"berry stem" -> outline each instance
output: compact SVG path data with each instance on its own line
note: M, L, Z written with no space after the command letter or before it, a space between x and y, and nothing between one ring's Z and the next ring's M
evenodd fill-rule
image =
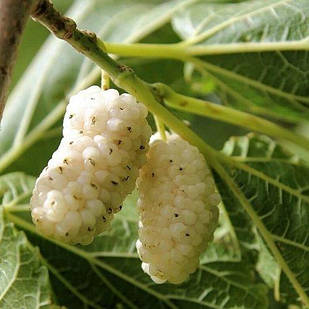
M102 69L101 72L101 89L106 90L108 90L110 87L110 79L108 74Z
M162 140L166 141L166 137L165 126L163 122L161 121L159 117L154 114L154 116L153 114L155 122L157 129L158 133L159 132L162 139Z

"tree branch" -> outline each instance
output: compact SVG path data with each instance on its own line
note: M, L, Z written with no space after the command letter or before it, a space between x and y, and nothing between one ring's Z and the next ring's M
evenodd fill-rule
M1 0L0 3L0 120L1 120L4 108L13 69L17 55L17 51L21 37L32 8L36 0Z

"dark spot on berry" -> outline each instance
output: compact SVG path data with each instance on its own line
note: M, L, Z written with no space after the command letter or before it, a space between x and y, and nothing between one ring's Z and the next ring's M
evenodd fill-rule
M95 100L95 98L93 97L89 98L92 100Z
M122 142L120 139L118 142L118 144L119 146Z
M102 219L105 223L106 221L106 220L105 216L102 216Z
M63 173L63 169L60 165L59 167L59 170L61 174Z
M131 127L127 127L127 129L130 133L132 129Z
M47 178L51 181L53 181L53 178L51 177Z
M94 115L91 119L91 123L93 126L96 122L96 118Z
M36 222L40 222L40 220L38 219L36 219Z
M171 159L168 161L171 163L174 161Z
M89 232L92 231L91 227L88 227L88 230Z
M131 168L128 164L127 167L126 165L127 169L131 170Z
M120 106L120 110L123 110L122 106L121 108Z
M153 178L155 175L155 173L153 171L151 175L152 175Z
M113 150L111 147L109 150L109 154L110 154L114 151Z
M68 165L68 160L66 159L64 159L63 162L64 163Z
M122 181L127 181L128 180L130 176L129 175L127 176L122 178Z
M79 198L75 195L73 195L73 198L77 200L79 200Z
M176 213L175 212L174 216L177 217L180 215Z
M94 183L89 184L92 185L90 186L96 189L98 189L98 188Z
M91 158L89 158L88 161L89 161L91 165L95 166L96 165L94 160Z
M181 167L178 169L181 171L184 169Z
M52 200L51 205L55 205L55 201L53 201Z
M114 185L118 185L118 182L114 181L112 181L110 182Z
M70 116L69 114L69 119L72 119L74 115L72 113Z
M83 130L80 130L79 133L82 134L83 134Z
M186 233L185 236L189 237L191 235L188 233Z
M108 214L111 214L113 212L112 209L113 208L108 208L107 211Z
M72 141L70 141L69 144L71 145L75 142Z
M65 236L69 236L69 233L67 232L66 231Z
M119 207L119 210L121 210L123 206L121 204Z
M146 147L142 145L138 148L141 150L144 150L145 148Z

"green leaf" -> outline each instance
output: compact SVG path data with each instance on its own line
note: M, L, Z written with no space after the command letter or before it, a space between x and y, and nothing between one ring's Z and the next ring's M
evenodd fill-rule
M295 282L299 283L299 291L305 295L309 289L309 273L305 271L309 266L309 232L308 228L309 220L309 168L294 156L284 150L272 140L265 136L251 134L247 136L231 138L226 144L223 151L234 159L228 170L233 180L241 190L257 216L252 221L240 202L240 197L233 194L230 187L226 185L225 180L217 176L217 184L239 240L245 248L260 250L259 259L257 266L263 279L271 286L275 286L277 297L291 305L298 300L298 295L291 286L292 281L295 289ZM276 245L279 250L278 255L270 248L266 249L264 244L258 239L257 246L255 245L254 232L257 224L259 227L261 222L267 231L258 230L261 237ZM273 268L267 272L269 277L265 277L265 272L270 266ZM274 257L268 256L270 251ZM290 272L287 278L287 268Z
M52 287L58 304L67 306L69 308L79 308L86 306L93 308L113 308L121 303L126 308L185 308L189 306L195 308L233 308L237 307L248 308L267 308L268 304L266 286L260 283L256 273L251 266L237 260L227 252L231 247L231 243L222 242L223 234L226 238L227 231L219 233L209 253L204 256L199 270L193 275L189 281L179 286L167 284L159 286L153 283L141 268L141 262L136 254L135 244L137 237L137 215L135 206L137 196L135 192L126 201L123 209L113 221L111 230L97 237L90 246L71 246L55 241L46 240L36 233L28 213L22 214L17 210L20 205L16 205L15 209L7 208L9 219L27 232L28 238L34 246L39 247L41 254L40 258L48 268ZM224 229L228 229L223 223ZM26 309L35 308L30 306Z
M280 280L281 270L278 264L263 241L261 237L257 234L258 243L259 247L259 257L256 267L257 265L257 270L262 278L266 282L268 286L274 289L274 297L275 295L277 301L281 300L280 299L280 293L279 289L280 289L279 283L280 285Z
M0 198L2 198L0 209L0 267L1 271L0 280L0 306L2 309L19 308L42 308L51 304L51 298L52 292L49 284L48 273L46 267L42 265L38 249L32 247L23 232L17 231L13 225L5 218L4 209L9 209L13 204L23 201L33 187L33 179L25 176L19 173L7 175L0 177Z
M60 120L64 111L67 97L71 94L96 82L101 72L80 54L79 54L66 43L51 36L43 46L22 78L19 82L9 98L2 122L0 134L0 171L10 171L21 170L29 174L36 175L42 170L48 159L59 143L61 127ZM78 0L67 14L76 20L81 29L87 29L95 32L107 41L132 42L142 39L169 21L171 15L178 6L182 6L184 1L145 0L136 2L132 0L117 1L109 0ZM33 163L29 163L30 158Z
M11 173L0 177L0 202L3 208L8 208L13 207L18 204L22 204L28 202L33 190L35 179L32 177L19 172Z
M204 308L234 308L238 306L245 308L267 308L267 288L261 284L255 284L256 278L254 271L244 264L228 262L220 263L208 263L202 264L199 270L193 275L189 281L179 286L175 286L167 284L160 286L153 283L141 269L141 263L138 258L135 250L136 232L136 222L132 222L121 219L115 219L112 231L97 238L91 246L74 248L65 245L65 250L40 239L30 236L31 240L41 248L42 253L48 262L56 295L63 305L79 307L83 304L91 305L96 308L113 307L119 302L131 308L153 308L159 306L163 308L188 308L185 306L194 306Z
M174 29L185 41L192 55L205 56L200 60L193 60L197 69L207 76L212 78L220 88L222 98L228 103L245 110L291 121L308 120L309 111L308 88L308 77L306 73L308 68L306 44L309 34L309 13L308 0L273 0L269 1L259 0L253 0L240 3L220 4L213 4L203 1L197 1L176 13L172 20Z

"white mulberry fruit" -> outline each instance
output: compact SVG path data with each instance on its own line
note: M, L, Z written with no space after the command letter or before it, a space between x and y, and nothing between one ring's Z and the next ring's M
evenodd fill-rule
M160 140L156 140L151 143L147 162L142 168L137 183L139 194L138 206L139 218L139 239L136 244L137 250L142 262L142 269L151 276L152 280L157 283L163 283L167 281L171 283L178 284L186 280L198 267L200 254L206 249L208 242L212 240L214 231L218 221L218 210L217 206L221 200L220 196L216 191L214 180L204 158L198 149L174 134L169 136L167 142Z
M112 89L104 91L95 85L72 96L67 107L64 119L63 137L59 146L37 180L31 201L33 221L40 232L65 242L73 244L77 243L86 244L90 243L96 235L108 229L113 215L121 209L123 200L134 188L139 168L145 163L151 129L146 120L147 110L143 104L137 103L134 97L128 94L119 95L118 91Z

